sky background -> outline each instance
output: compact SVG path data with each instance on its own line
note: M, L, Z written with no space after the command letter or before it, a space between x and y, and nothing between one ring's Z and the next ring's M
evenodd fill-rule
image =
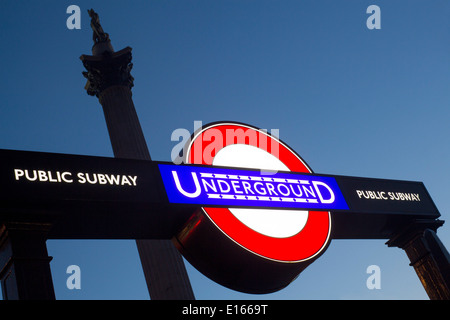
M99 13L103 29L109 34L116 51L128 46L133 48L133 99L153 160L170 161L171 150L176 144L170 137L176 128L185 128L192 132L196 119L206 123L223 120L235 120L268 129L279 129L280 138L300 154L313 170L318 173L419 181L423 181L441 213L441 220L449 220L450 204L450 89L450 2L446 0L420 1L345 0L335 1L216 0L88 1L23 1L1 0L0 5L0 56L2 75L0 82L0 149L9 149L113 157L103 113L97 98L87 95L80 54L91 54L92 37L87 10L92 8ZM248 295L227 289L211 281L186 263L196 299L429 299L402 249L386 247L385 240L333 240L326 252L285 289L269 295ZM150 299L134 240L47 240L56 299ZM66 8L73 3L81 8L81 30L68 30ZM366 8L373 3L381 8L381 30L368 30ZM81 268L81 290L68 290L66 267L74 264ZM381 270L381 290L368 290L366 268L377 264ZM450 227L447 223L437 232L445 247L450 248Z

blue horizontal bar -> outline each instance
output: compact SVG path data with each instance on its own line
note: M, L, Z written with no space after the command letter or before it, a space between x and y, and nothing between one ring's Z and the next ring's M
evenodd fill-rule
M195 204L205 206L282 208L289 209L341 210L348 210L348 206L336 181L333 177L308 175L296 173L278 172L221 168L217 167L184 165L158 164L167 195L170 203L189 204Z

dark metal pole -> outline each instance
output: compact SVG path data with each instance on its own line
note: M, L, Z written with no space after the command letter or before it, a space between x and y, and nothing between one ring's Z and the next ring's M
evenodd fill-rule
M132 58L130 46L115 53L110 42L108 34L104 33L99 23L98 16L93 10L88 10L92 20L91 25L94 32L94 45L92 49L93 56L82 55L81 59L87 71L82 73L88 80L85 88L89 94L97 96L103 109L114 154L118 158L125 158L147 160L151 159L133 102L131 89L133 85L133 78L130 73L132 66L131 60ZM138 250L151 299L195 299L182 257L170 240L136 240Z
M450 256L448 252L437 236L436 231L444 222L440 220L417 220L399 232L386 243L390 247L398 247L404 250L411 262L409 266L413 266L426 292L431 300L450 300Z
M50 266L50 262L52 258L48 256L46 245L46 237L51 225L46 223L20 222L0 224L0 276L3 298L5 300L54 300L55 296Z

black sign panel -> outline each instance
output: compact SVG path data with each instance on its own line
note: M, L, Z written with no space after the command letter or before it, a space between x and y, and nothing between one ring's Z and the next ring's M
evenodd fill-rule
M130 239L149 238L170 238L184 223L191 216L192 208L173 207L168 204L156 164L151 161L146 161L100 157L6 150L0 150L0 221L8 221L34 219L43 220L51 220L55 225L49 236L53 238L126 238Z
M338 184L349 206L348 212L332 212L333 224L332 235L333 239L388 239L396 232L418 219L437 219L440 214L423 183L419 182L379 179L353 177L335 176Z
M59 154L36 152L13 151L1 150L0 155L1 161L0 178L2 191L0 197L2 203L28 202L32 203L57 202L85 202L89 203L102 202L106 204L159 203L164 199L165 194L162 185L158 185L159 179L157 169L152 161L145 161Z
M438 217L439 213L428 192L422 182L401 181L397 180L373 179L353 177L341 177L335 176L339 186L344 195L351 212L366 213L391 214L426 215L430 217Z
M169 202L163 180L158 166L171 164L161 162L23 151L0 150L0 222L21 219L53 219L55 226L49 236L55 238L171 238L202 204L182 203L173 204ZM333 238L389 238L390 234L400 227L415 219L433 219L441 216L422 182L417 182L314 174L315 177L332 177L336 182L349 209L339 210L323 208L318 210L332 210ZM223 168L235 176L238 168ZM194 171L200 166L185 165Z

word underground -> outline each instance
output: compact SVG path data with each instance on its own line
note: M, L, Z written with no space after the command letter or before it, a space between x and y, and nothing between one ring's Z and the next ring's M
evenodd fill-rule
M207 205L224 205L297 208L336 209L348 209L346 204L334 178L284 173L278 173L265 176L258 171L241 170L187 166L167 165L158 165L171 203L193 203Z
M76 182L82 184L89 183L87 184L114 185L123 186L127 185L132 186L137 186L137 176L114 174L91 173L79 172L75 175L68 171L62 172L58 171L52 172L53 171L39 170L15 169L14 170L15 181L24 180L35 182L66 183L70 184Z
M356 190L356 192L359 198L369 199L376 200L383 200L406 201L420 201L420 197L419 194L415 193L392 192L379 191L361 190Z

